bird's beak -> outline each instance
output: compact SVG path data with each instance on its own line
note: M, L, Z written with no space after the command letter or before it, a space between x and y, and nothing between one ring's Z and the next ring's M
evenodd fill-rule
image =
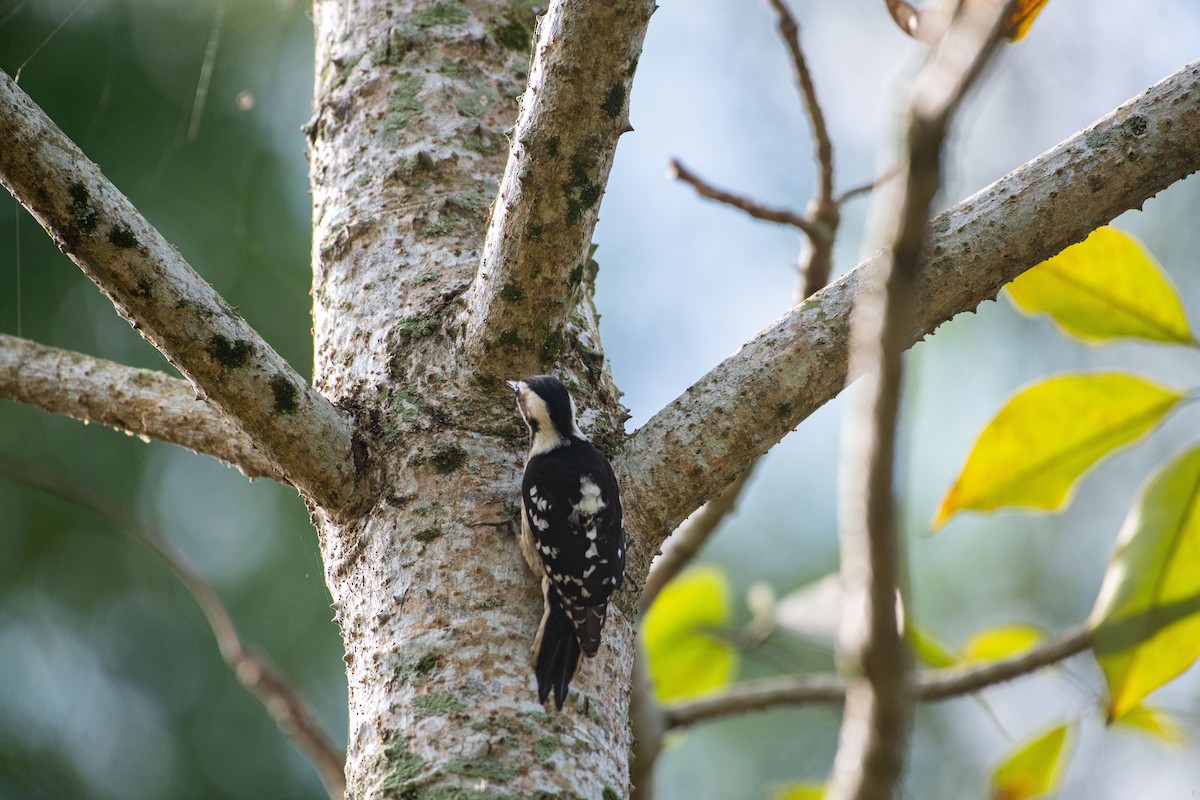
M519 391L519 381L506 381L506 384L515 391Z

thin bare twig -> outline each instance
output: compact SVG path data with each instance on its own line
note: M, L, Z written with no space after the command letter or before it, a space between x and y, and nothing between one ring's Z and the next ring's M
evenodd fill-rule
M883 184L895 177L899 172L894 166L870 182L864 183L843 191L835 197L834 201L840 206L853 199L871 192L878 188Z
M846 701L847 682L836 674L821 674L768 678L737 684L721 695L673 704L664 709L666 729L672 730L722 717L784 706L819 705L835 705ZM922 671L914 675L913 692L915 699L924 702L935 702L959 697L1036 672L1087 650L1091 643L1091 635L1086 625L1081 624L1067 630L1027 652L1002 660L979 665Z
M675 532L664 544L662 553L653 563L647 577L639 603L639 613L644 614L667 583L682 571L692 560L722 522L733 510L747 481L758 462L756 460L717 496L709 501Z
M702 197L732 206L759 220L792 226L802 231L809 236L820 235L814 222L790 210L770 208L745 197L714 186L687 168L678 159L673 159L668 166L668 176L690 184Z
M258 698L283 732L288 735L313 765L332 800L340 800L345 793L344 755L324 734L303 700L266 659L243 642L235 624L216 590L187 564L150 526L121 506L85 488L68 484L39 465L0 458L0 473L10 480L53 495L86 509L108 520L116 527L147 548L174 572L200 607L211 629L223 659L241 683Z
M817 191L817 202L826 202L833 198L833 157L832 146L823 112L816 96L815 85L799 40L799 25L783 0L767 0L777 15L779 33L788 49L807 113L811 124L818 172Z
M951 117L997 43L1006 2L974 2L961 11L914 81L905 136L899 199L883 204L886 250L878 297L869 296L856 311L851 330L850 358L866 374L861 391L847 416L843 438L840 542L845 611L839 638L838 657L857 675L848 686L839 744L827 796L832 800L886 800L892 796L903 769L913 705L907 649L898 625L896 595L902 589L903 559L893 496L896 428L899 414L904 332L911 328L914 300L933 198L941 184L940 156Z
M824 115L816 95L815 85L800 43L798 23L783 0L768 0L776 14L779 33L788 50L812 131L817 174L816 189L805 213L801 215L789 210L770 208L738 194L717 188L686 168L677 159L671 162L668 172L669 176L689 183L701 196L736 207L754 218L795 227L805 234L805 245L799 268L801 279L798 296L801 301L824 287L828 282L832 269L832 253L840 218L840 206L833 189L834 175L833 150Z
M833 150L822 109L816 96L815 85L800 43L799 26L784 0L768 0L776 14L779 34L788 49L812 131L817 173L816 189L804 217L814 224L814 232L808 233L807 246L799 266L801 279L799 299L803 300L823 288L828 282L832 269L833 248L840 221L840 208L834 197L834 171Z
M657 701L649 672L646 656L639 643L637 643L631 681L630 721L636 739L630 767L631 800L653 800L653 779L655 766L663 745L663 738L666 728L666 720L662 708Z

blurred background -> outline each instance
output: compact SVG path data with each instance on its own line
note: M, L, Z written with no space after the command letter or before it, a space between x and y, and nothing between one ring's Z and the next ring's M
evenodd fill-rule
M301 125L311 113L312 33L307 4L274 0L0 0L0 63L187 258L303 374L311 374L309 303L310 205ZM0 477L0 798L323 798L316 775L223 664L194 602L156 559L110 523L61 500ZM698 198L664 174L672 156L718 184L801 212L813 187L812 147L789 62L766 3L737 0L666 0L653 20L631 99L634 134L623 137L596 234L604 342L635 427L790 306L799 237ZM1195 409L1180 412L1143 444L1102 464L1061 516L964 516L930 537L928 524L980 428L1018 386L1055 372L1116 366L1188 389L1200 382L1197 355L1181 348L1121 345L1089 349L1059 337L1043 319L1024 318L1003 298L952 322L910 354L899 487L909 550L912 617L952 648L983 627L1020 622L1058 632L1088 615L1122 519L1144 478L1164 459L1197 439ZM138 513L218 587L243 631L294 682L338 744L345 743L345 683L314 533L294 492L181 451L0 400L0 459L36 466ZM1005 49L956 125L942 207L973 193L1197 57L1200 7L1191 0L1051 0L1026 40ZM1184 797L1200 789L1200 685L1191 674L1151 698L1182 721L1193 743L1178 749L1101 724L1099 671L1083 657L1034 678L919 710L905 792L910 797L985 797L988 770L1016 740L1066 720L1081 731L1059 796L1066 798ZM837 569L835 482L841 399L818 412L765 457L734 514L701 555L728 575L737 623L749 620L745 592L764 581L781 597ZM792 0L834 143L840 190L872 179L917 50L893 25L879 0ZM0 331L138 366L169 369L8 195L0 199ZM777 711L697 727L672 738L657 773L660 798L755 798L788 780L825 778L835 749L838 711L821 708ZM1140 236L1174 279L1194 320L1200 319L1200 180L1180 182L1116 224ZM787 643L743 654L738 679L831 666L825 647ZM862 240L869 200L848 205L834 268L844 272L872 248Z

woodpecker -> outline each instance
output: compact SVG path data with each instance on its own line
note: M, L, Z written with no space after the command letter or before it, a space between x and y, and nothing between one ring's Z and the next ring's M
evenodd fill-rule
M561 711L582 653L592 658L597 652L611 594L622 584L626 547L618 485L613 470L605 457L576 427L574 402L561 382L553 376L541 375L507 383L515 390L518 408L530 431L530 447L524 469L521 498L521 551L541 583L544 601L543 616L532 648L539 699L544 704L553 688L555 707Z

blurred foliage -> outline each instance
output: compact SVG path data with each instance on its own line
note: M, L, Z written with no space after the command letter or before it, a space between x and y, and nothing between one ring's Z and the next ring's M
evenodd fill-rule
M689 570L666 585L643 617L640 629L655 692L661 702L681 700L717 691L728 685L737 671L738 651L721 637L732 616L728 581L721 570L710 566L701 566Z
M1068 748L1066 746L1070 731L1067 725L1061 725L1019 743L992 772L991 800L1029 800L1053 793L1061 782Z
M1112 724L1147 734L1169 745L1180 746L1187 744L1188 736L1173 715L1164 709L1139 703L1114 720Z
M39 0L0 7L0 70L20 76L20 84L181 251L303 374L310 374L309 271L310 216L302 133L311 94L311 27L305 6L266 2L198 2L94 0L84 3ZM161 563L118 529L63 501L0 479L0 778L0 798L202 798L325 797L316 775L221 661L210 632L192 599ZM0 404L0 458L34 459L60 476L126 505L160 532L218 587L246 638L269 656L308 699L335 740L345 742L345 679L315 537L302 502L291 489L246 478L207 458L5 402ZM114 313L111 305L10 198L0 202L0 331L134 365L169 370L163 358ZM205 103L194 113L205 52L215 31L217 46Z
M974 634L960 649L959 657L961 662L981 662L994 661L1009 658L1031 649L1045 638L1045 632L1035 626L1022 624L1010 624L992 627Z
M1091 617L1095 655L1107 683L1109 700L1106 717L1110 722L1131 712L1147 695L1179 676L1200 657L1200 580L1194 567L1200 559L1200 449L1192 449L1165 465L1140 493L1127 517ZM1019 391L985 426L936 516L936 527L961 510L990 511L1003 507L1058 511L1067 503L1079 480L1096 462L1146 434L1188 397L1186 393L1169 389L1125 372L1054 376ZM1107 226L1018 278L1008 290L1015 303L1026 311L1048 313L1061 333L1092 343L1128 337L1142 342L1198 345L1188 325L1182 299L1163 270L1135 239ZM998 658L1032 647L1043 635L1036 629L1015 629L973 638L965 650L980 651L974 658Z
M781 786L771 794L770 800L824 800L826 793L825 784L817 784L805 782L799 782Z
M1200 657L1200 508L1200 448L1190 450L1166 465L1150 480L1127 517L1093 613L1095 653L1105 677L1109 693L1108 720L1120 718L1137 706L1147 695L1177 677Z
M904 624L904 636L912 655L924 665L933 668L942 668L952 666L958 663L958 658L940 641L927 631L920 627L907 618Z

